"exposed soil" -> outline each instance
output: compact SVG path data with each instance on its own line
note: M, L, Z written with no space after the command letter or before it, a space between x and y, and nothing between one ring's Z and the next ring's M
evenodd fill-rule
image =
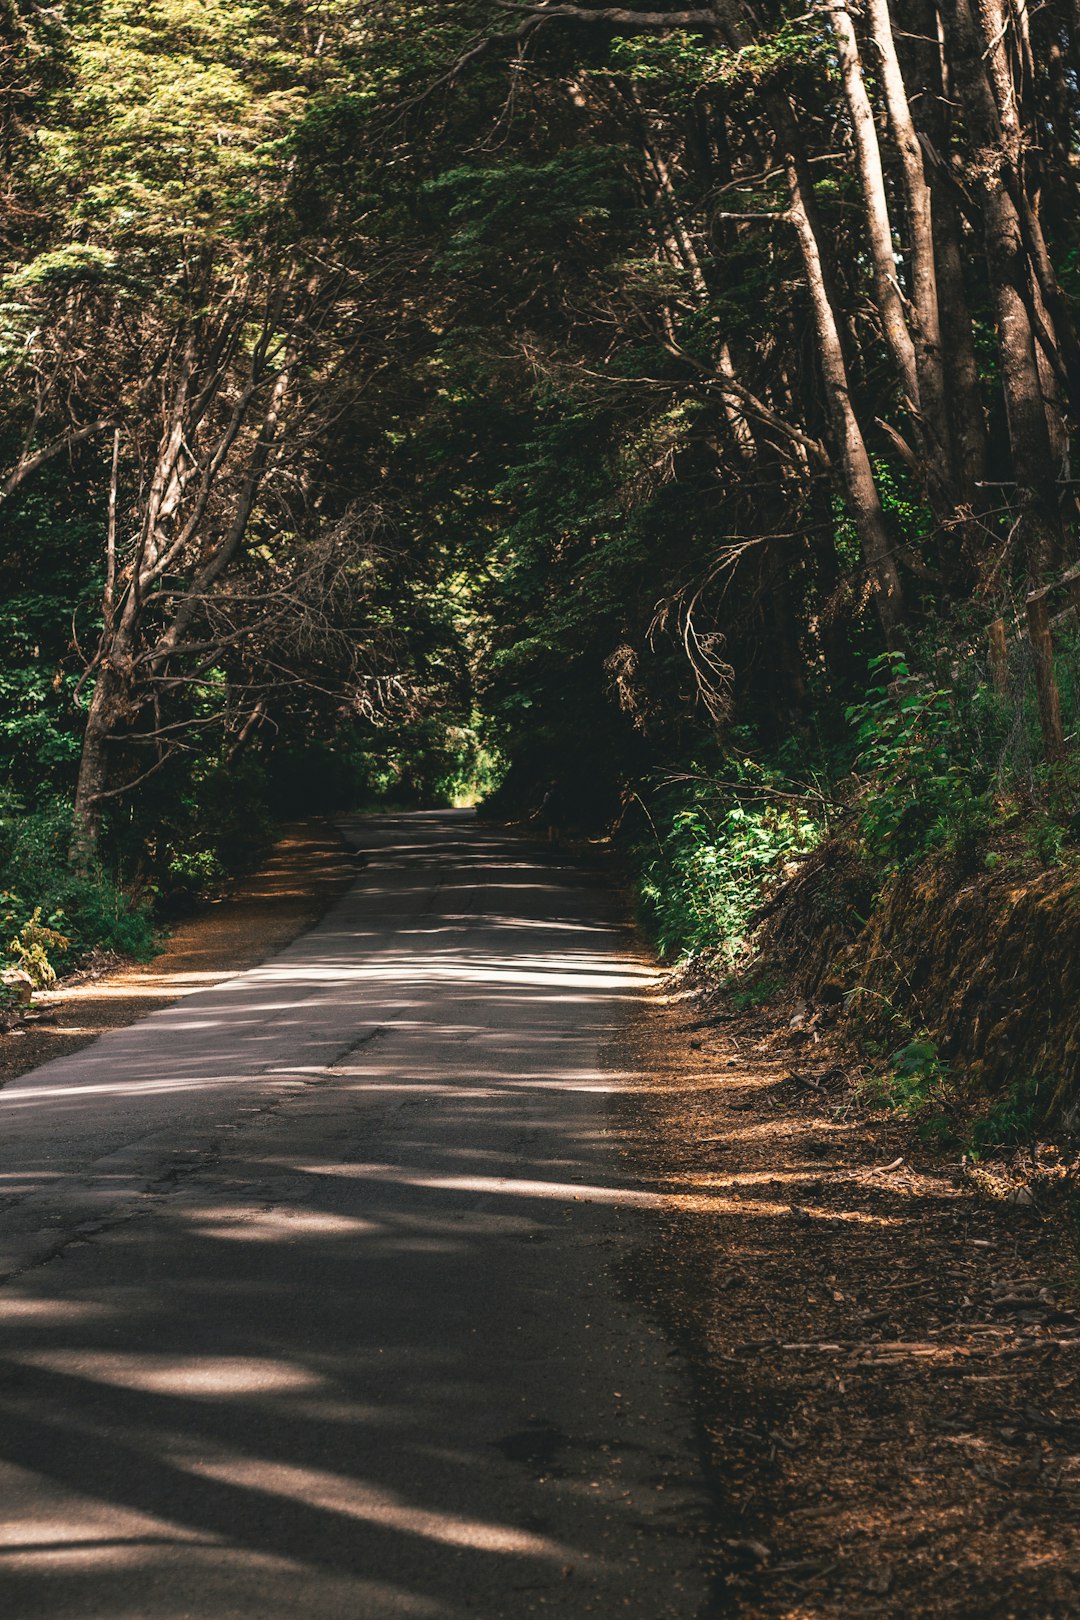
M260 871L239 881L228 895L173 926L161 952L150 963L100 967L74 975L53 991L36 994L34 1009L22 1023L0 1037L0 1085L55 1057L76 1051L107 1030L132 1024L156 1009L264 960L317 921L355 876L357 859L333 825L319 820L287 825Z
M861 1107L835 1054L785 1017L717 1011L717 1004L674 993L649 1005L627 1036L620 1064L648 1077L627 1106L628 1153L657 1167L679 1210L634 1283L676 1333L694 1371L704 1449L718 1501L716 1615L761 1616L984 1616L1030 1620L1080 1614L1080 1315L1076 1311L1077 1255L1065 1221L988 1174L976 1186L958 1165L935 1164L908 1122Z
M1020 831L1007 828L983 856L989 867L942 852L883 880L858 847L837 837L821 846L767 904L765 927L755 940L761 968L776 961L783 977L808 997L842 1004L848 1027L892 1050L925 1034L946 1062L962 1070L968 1095L992 1102L1022 1089L1045 1117L1070 1126L1080 1119L1080 1021L1061 1012L1080 1003L1080 955L1075 948L1080 919L1080 857L1071 849L1048 865L1033 855Z

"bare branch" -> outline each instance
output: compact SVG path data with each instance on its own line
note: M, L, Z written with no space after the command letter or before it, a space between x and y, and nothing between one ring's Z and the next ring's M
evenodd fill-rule
M65 431L33 454L23 454L0 487L0 501L9 497L22 482L40 467L57 455L75 447L98 433L114 426L112 418L104 417L77 429Z

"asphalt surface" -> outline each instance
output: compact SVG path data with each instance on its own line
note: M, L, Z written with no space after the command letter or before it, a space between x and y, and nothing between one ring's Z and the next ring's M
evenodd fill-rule
M6 1085L0 1095L0 1616L120 1620L437 1617L630 1616L640 1620L695 1620L706 1608L703 1526L707 1509L683 1372L661 1333L625 1292L625 1278L651 1237L662 1201L619 1157L611 1094L634 1081L605 1064L605 1049L650 978L599 877L529 843L480 828L467 813L428 813L352 822L349 835L368 856L355 885L318 926L271 960Z

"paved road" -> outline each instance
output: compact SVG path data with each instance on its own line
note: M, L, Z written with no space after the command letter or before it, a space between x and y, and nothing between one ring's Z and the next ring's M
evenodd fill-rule
M618 1282L657 1218L657 1197L627 1177L610 1130L612 1076L602 1050L649 978L596 878L452 812L355 821L349 832L369 857L351 891L315 929L268 962L34 1072L0 1090L0 1615L115 1620L439 1617L630 1616L637 1620L692 1620L704 1611L703 1496L681 1371L655 1327L623 1295Z

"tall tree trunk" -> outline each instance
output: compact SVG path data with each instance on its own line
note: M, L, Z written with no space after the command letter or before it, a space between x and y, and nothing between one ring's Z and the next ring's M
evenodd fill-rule
M948 380L948 403L961 495L977 511L984 501L979 486L986 477L987 436L961 243L961 221L951 191L951 181L945 173L934 175L934 244L943 321L941 330L943 359Z
M70 865L78 872L85 872L95 857L101 828L103 796L107 791L109 771L108 743L127 714L127 684L110 662L103 662L97 673L86 715L73 813L73 833L69 856Z
M868 0L868 18L879 61L879 69L891 133L900 157L910 237L911 299L914 311L913 338L924 432L932 462L941 468L955 499L968 499L971 484L957 453L950 425L942 345L941 320L935 251L932 195L925 171L923 154L914 125L907 92L896 49L888 0Z
M917 372L914 345L908 327L897 281L894 245L876 124L863 75L858 42L846 0L831 0L830 12L847 104L850 113L857 170L864 202L873 271L874 291L884 334L894 358L914 415L921 411L920 382Z
M878 616L889 647L900 647L904 641L905 609L902 588L869 455L851 396L843 343L822 252L810 177L803 155L792 103L784 93L775 89L765 98L768 112L784 161L792 220L800 247L813 313L818 355L842 473L846 503L857 533ZM753 34L737 0L714 0L718 29L735 50L752 43Z
M1007 166L1004 173L1016 209L1038 299L1042 307L1037 313L1045 361L1057 368L1074 404L1080 404L1080 346L1073 314L1056 276L1029 180L1030 173L1037 167L1041 140L1036 138L1034 153L1024 124L1030 129L1036 111L1032 107L1025 119L1024 101L1013 64L1017 63L1030 88L1033 81L1030 40L1026 30L1026 5L1018 9L999 0L977 0L984 44L981 55L987 80L995 101ZM1015 41L1015 49L1010 53L1009 41Z
M1017 510L1029 572L1038 579L1065 554L1057 496L1057 467L1053 456L1033 318L1033 292L1020 217L1014 199L1019 180L1009 155L985 61L987 41L968 0L950 0L944 11L950 55L973 154L970 172L983 217L987 268L995 310L1002 380L1015 477Z
M889 647L902 645L905 613L902 589L868 451L851 397L845 356L821 250L808 177L804 173L789 130L785 163L790 203L790 216L798 237L813 312L819 358L843 474L846 501L860 541L878 615Z

